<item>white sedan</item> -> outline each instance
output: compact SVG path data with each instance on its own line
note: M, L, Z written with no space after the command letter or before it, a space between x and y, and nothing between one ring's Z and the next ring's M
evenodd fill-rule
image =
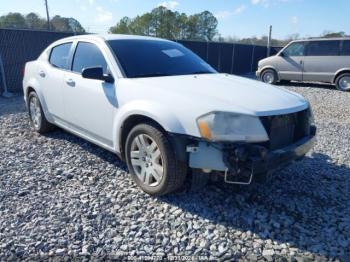
M62 39L50 45L36 60L26 63L23 84L24 95L33 128L40 133L50 131L53 126L58 126L76 135L115 153L127 163L130 174L136 183L146 192L153 195L163 195L178 190L185 183L186 175L192 175L192 183L202 183L209 174L220 174L227 183L249 184L255 176L265 174L301 158L310 150L314 142L316 131L309 103L300 95L256 81L217 72L203 60L180 44L171 41L149 37L118 35L83 35Z

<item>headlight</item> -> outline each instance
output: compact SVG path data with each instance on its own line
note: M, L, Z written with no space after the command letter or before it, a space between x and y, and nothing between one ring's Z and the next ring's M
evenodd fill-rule
M255 142L259 142L266 141L269 139L264 127L258 117L247 115L224 112L213 112L202 116L197 119L198 128L202 137L212 141L234 141Z

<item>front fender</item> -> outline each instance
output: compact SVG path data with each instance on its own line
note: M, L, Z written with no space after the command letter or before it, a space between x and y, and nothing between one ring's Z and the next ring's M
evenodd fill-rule
M139 115L147 117L152 119L162 126L165 131L169 132L182 134L186 134L186 130L179 120L178 117L163 105L159 103L151 101L139 100L135 100L119 108L115 116L114 121L113 137L114 139L114 147L117 152L120 153L120 134L124 121L131 116L135 115Z

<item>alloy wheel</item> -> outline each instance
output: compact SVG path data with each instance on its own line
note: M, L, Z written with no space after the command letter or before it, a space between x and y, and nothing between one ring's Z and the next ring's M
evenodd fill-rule
M341 90L346 91L350 90L350 76L346 76L342 77L339 81L339 86Z
M271 72L266 72L265 74L264 72L263 78L263 82L271 84L274 82L274 77L275 77L273 73Z
M154 139L149 136L145 134L140 134L133 139L131 146L131 164L133 168L135 173L140 181L144 184L151 187L155 187L159 185L164 175L164 171L162 155L160 150L157 144Z
M33 124L36 129L40 129L41 123L42 118L41 113L40 105L39 101L37 97L33 96L30 100L29 106L30 114L31 119Z

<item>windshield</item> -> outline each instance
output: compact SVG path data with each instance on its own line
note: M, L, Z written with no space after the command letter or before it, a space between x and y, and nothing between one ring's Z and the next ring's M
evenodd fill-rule
M174 42L157 40L140 40L110 40L108 42L119 61L128 79L130 78L164 76L181 75L198 74L217 73L214 69L191 51L179 44Z

